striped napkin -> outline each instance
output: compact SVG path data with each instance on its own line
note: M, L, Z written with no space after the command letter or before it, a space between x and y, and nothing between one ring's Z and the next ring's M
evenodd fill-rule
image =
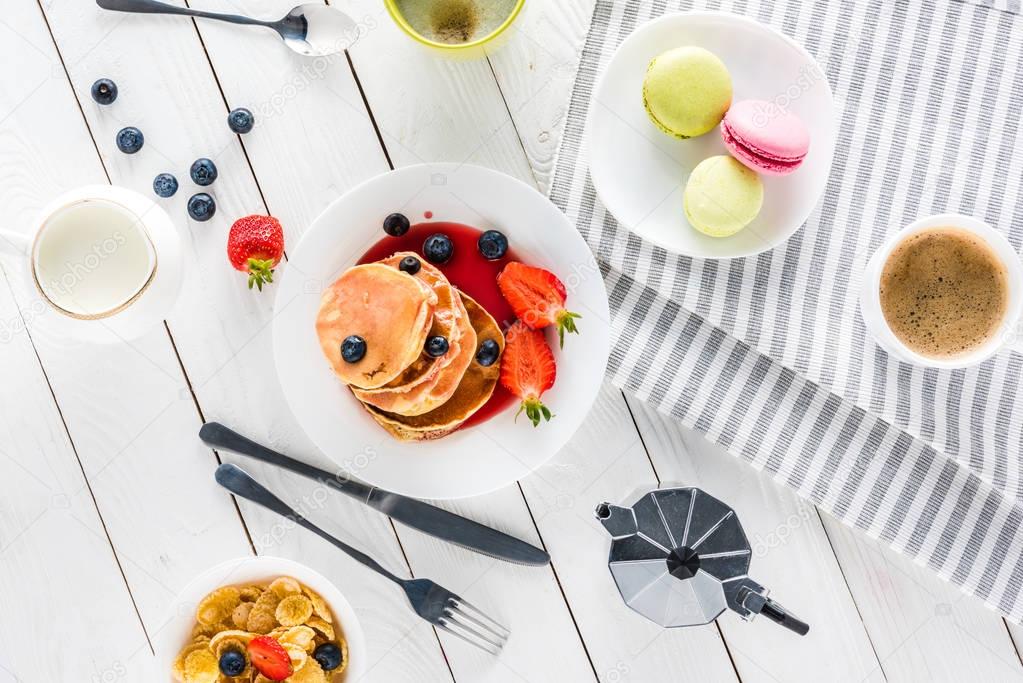
M1018 251L1023 235L1023 25L1019 0L852 2L840 0L598 1L583 51L551 192L552 200L573 219L597 256L610 292L615 342L609 368L611 380L768 473L831 514L908 555L1017 622L1023 620L1023 463L1023 398L1019 398L1023 356L1005 352L977 368L955 371L924 370L890 359L865 332L856 301L865 262L889 232L923 215L950 211L979 216L1006 234ZM618 225L596 196L588 174L584 127L594 83L619 43L637 26L661 14L690 9L720 9L754 17L802 43L823 67L840 108L838 143L825 195L800 232L773 251L745 259L717 261L678 257L645 243Z

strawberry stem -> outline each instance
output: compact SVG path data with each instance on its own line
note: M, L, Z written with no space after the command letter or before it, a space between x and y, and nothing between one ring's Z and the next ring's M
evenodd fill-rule
M273 283L274 261L269 259L263 259L249 258L247 262L249 276L248 283L248 288L252 289L254 284L260 292L264 283Z
M582 318L580 314L565 310L558 314L556 320L558 331L560 348L564 347L564 336L566 331L570 333L579 333L574 320Z
M516 422L519 415L524 411L534 427L538 427L542 420L549 421L554 416L551 412L539 399L534 397L523 400L515 416Z

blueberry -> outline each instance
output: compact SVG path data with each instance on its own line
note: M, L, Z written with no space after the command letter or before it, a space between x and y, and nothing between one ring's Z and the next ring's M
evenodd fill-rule
M425 241L423 247L423 252L426 259L432 263L439 264L443 264L450 260L453 254L454 247L450 237L440 233L429 236Z
M428 356L435 358L442 356L449 350L449 344L446 338L439 336L432 336L427 339L425 346L425 351Z
M414 275L420 271L421 267L421 263L419 259L414 256L406 256L399 262L399 270L407 273L411 275Z
M178 182L173 174L167 173L160 173L153 179L153 189L155 194L160 197L165 198L173 196L178 189Z
M190 166L190 175L192 179L197 185L204 186L209 186L217 179L218 175L217 169L213 161L207 158L199 158Z
M118 89L116 85L112 80L106 78L102 78L95 81L91 87L91 97L98 103L102 105L110 105L117 99L118 93Z
M342 663L343 654L340 648L333 643L328 642L317 646L313 653L313 657L324 671L331 671L337 669Z
M250 132L254 125L254 117L251 111L245 108L236 108L229 113L227 121L230 129L237 134L244 134Z
M481 234L477 243L480 253L488 260L496 260L502 258L506 253L508 249L508 241L506 236L498 230L488 230Z
M350 335L344 339L341 345L341 354L343 359L349 363L355 363L361 360L365 355L367 348L365 340L361 337L357 335Z
M410 221L406 216L400 213L392 213L385 218L383 222L383 229L389 235L395 237L400 237L407 233L410 228Z
M216 205L213 197L206 193L197 193L188 200L187 207L188 213L191 218L200 222L204 222L212 218L216 211Z
M137 127L125 127L118 132L116 138L116 143L119 150L126 154L133 154L139 151L143 147L144 141L144 135Z
M492 339L486 339L480 345L475 356L478 364L484 367L488 367L494 364L497 360L500 353L500 348L497 342Z
M223 675L231 677L240 675L246 669L247 663L245 655L237 650L229 649L222 653L219 660L219 669Z

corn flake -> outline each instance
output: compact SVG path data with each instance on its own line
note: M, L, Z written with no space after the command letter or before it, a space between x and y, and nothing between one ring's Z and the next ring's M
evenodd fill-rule
M303 595L299 594L289 596L283 599L276 608L275 613L277 620L281 625L290 627L303 624L313 616L314 607L311 601Z
M313 605L314 613L319 617L328 623L333 623L333 619L330 610L322 597L307 587L302 588Z
M271 582L268 588L276 594L282 599L289 596L302 593L302 587L296 579L290 577L282 576Z
M304 625L299 625L287 629L282 633L275 637L283 644L292 644L301 647L309 653L314 649L316 632L308 626Z
M201 600L197 608L197 619L200 624L211 626L223 623L230 618L235 608L241 601L239 590L232 586L226 586L214 590Z
M286 680L286 683L327 683L327 678L325 673L317 661L313 658L309 658L305 666L298 670Z
M331 624L318 617L312 617L306 621L306 625L318 631L329 640L334 640L335 634L333 627Z
M255 603L251 602L241 602L234 610L231 617L232 624L240 629L245 629L247 626L249 616L253 608Z
M293 672L296 672L305 666L309 659L309 655L303 647L289 643L282 643L282 645L288 654L292 664Z
M261 634L267 634L277 626L277 621L273 610L269 606L257 604L249 613L247 621L246 629L251 632Z
M207 647L190 653L185 659L184 664L184 683L217 683L219 676L218 660Z
M257 586L247 586L240 589L240 599L244 602L255 602L262 594L265 590Z

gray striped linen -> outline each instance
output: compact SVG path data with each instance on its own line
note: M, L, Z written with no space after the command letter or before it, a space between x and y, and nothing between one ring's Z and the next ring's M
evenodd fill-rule
M950 211L979 216L1006 234L1018 251L1023 235L1023 130L1023 23L1016 0L918 2L761 0L690 2L598 0L583 50L551 190L551 199L573 219L597 256L610 293L615 343L608 371L613 382L707 436L850 525L884 541L1018 622L1023 621L1023 480L1020 463L1023 411L1018 398L1023 356L1006 352L970 370L938 371L915 368L890 359L867 335L858 311L857 294L865 262L888 233L922 215ZM619 43L638 25L663 13L688 9L719 9L752 16L802 43L822 65L841 109L839 139L825 195L802 229L781 247L755 257L720 261L691 259L666 253L620 228L597 198L587 171L584 128L594 83Z

